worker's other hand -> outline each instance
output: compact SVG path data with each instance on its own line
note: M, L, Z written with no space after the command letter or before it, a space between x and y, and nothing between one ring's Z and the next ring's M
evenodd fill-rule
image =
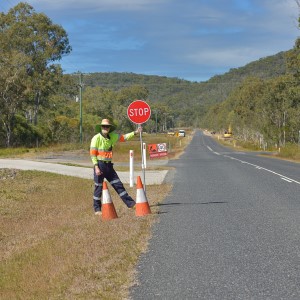
M95 166L95 174L98 176L102 174L101 170L100 170L99 166Z

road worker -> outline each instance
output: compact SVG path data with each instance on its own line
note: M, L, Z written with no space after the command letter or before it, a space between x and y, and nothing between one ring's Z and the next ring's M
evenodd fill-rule
M103 119L100 125L96 125L96 130L100 131L92 138L90 148L90 154L92 162L94 166L94 181L95 185L93 197L94 210L96 215L101 215L101 206L102 186L104 178L111 184L122 200L128 208L133 208L135 205L135 201L129 195L125 189L118 175L114 169L112 161L113 153L113 148L118 141L123 142L129 139L143 130L140 126L137 130L123 135L115 133L116 126L108 119Z

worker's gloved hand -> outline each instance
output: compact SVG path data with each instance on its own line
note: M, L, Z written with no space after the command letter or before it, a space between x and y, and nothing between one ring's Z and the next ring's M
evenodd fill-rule
M142 128L142 127L140 124L137 129L137 130L133 133L138 134L143 131Z

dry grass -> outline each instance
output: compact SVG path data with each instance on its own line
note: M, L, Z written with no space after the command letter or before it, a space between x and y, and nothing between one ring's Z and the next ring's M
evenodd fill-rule
M192 137L192 132L188 131L188 135L185 137L168 136L167 134L148 134L143 136L142 140L146 145L153 144L166 143L168 150L168 156L159 159L173 159L179 156L190 141ZM137 161L141 160L141 144L139 138L137 136L130 140L124 143L119 143L115 146L114 151L114 156L113 160L116 162L121 162L129 160L129 150L134 150L134 156Z
M128 298L128 289L135 281L135 267L140 254L146 250L148 241L151 235L151 226L157 219L158 203L164 200L171 189L171 185L161 185L147 186L147 197L153 214L143 217L136 217L134 211L127 209L113 189L109 188L119 218L111 221L103 222L93 214L92 203L93 181L42 172L0 169L0 299L124 299ZM66 146L27 150L10 149L0 152L0 156L31 158L56 154L63 157L76 157L75 166L79 155L85 161L90 161L87 144L80 148ZM187 137L181 138L163 135L148 135L143 138L143 143L167 143L170 150L168 158L177 158L192 139L192 132ZM128 161L128 153L132 148L135 152L135 159L140 161L140 140L136 137L131 141L118 145L114 151L114 162ZM135 198L136 190L125 185L128 192Z
M110 186L108 187L115 205L119 218L111 221L103 222L93 215L92 204L93 181L42 172L7 170L0 170L0 279L0 299L126 299L128 295L128 287L134 283L134 269L139 256L147 247L147 242L151 233L151 225L156 219L158 209L157 204L165 198L170 191L171 187L167 185L159 186L147 186L147 197L152 211L151 215L139 218L135 216L134 211L127 209ZM129 193L135 198L136 191L132 188L126 187Z
M255 151L259 152L263 151L266 153L260 155L266 155L269 157L296 162L300 163L300 149L299 145L295 144L288 144L284 147L279 148L274 148L268 149L264 151L263 149L259 148L259 146L249 142L243 142L233 138L229 139L225 139L221 137L219 136L221 135L214 135L213 138L221 144L225 146L235 150L247 152L248 151Z
M50 155L60 156L62 157L66 155L68 156L81 157L85 159L85 161L91 163L89 155L89 144L64 144L62 145L54 145L50 147L33 148L29 149L25 148L16 148L0 149L0 157L3 158L7 157L12 158L28 158L33 159L37 158L43 159ZM190 141L192 137L193 131L186 129L187 135L186 137L169 136L166 134L143 134L142 141L147 145L149 144L166 143L168 148L168 156L159 159L173 159L179 156ZM114 148L114 153L113 162L123 162L129 160L129 150L134 150L135 161L141 161L141 144L138 136L135 136L134 138L124 143L118 143Z

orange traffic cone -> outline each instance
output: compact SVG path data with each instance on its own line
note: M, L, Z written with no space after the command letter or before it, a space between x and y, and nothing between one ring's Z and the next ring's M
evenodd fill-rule
M103 182L102 201L102 220L109 220L113 219L118 218L115 208L110 195L109 191L107 187L107 184L104 180Z
M143 216L151 213L150 207L148 202L144 191L142 182L140 176L138 176L137 179L137 185L136 204L136 216Z

